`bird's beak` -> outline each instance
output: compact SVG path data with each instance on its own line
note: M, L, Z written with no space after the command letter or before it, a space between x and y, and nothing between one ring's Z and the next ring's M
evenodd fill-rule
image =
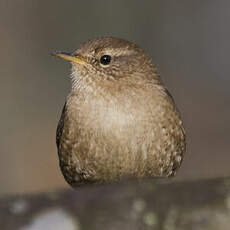
M81 64L82 65L86 65L87 63L84 59L80 57L73 53L64 52L60 51L55 51L57 52L53 52L52 55L56 56L62 59L69 61L73 63Z

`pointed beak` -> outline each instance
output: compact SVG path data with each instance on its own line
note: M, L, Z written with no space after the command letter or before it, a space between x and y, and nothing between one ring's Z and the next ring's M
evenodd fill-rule
M52 55L68 61L74 63L80 64L82 65L86 65L87 63L82 57L78 57L75 53L71 53L59 51L55 51L57 52L53 52Z

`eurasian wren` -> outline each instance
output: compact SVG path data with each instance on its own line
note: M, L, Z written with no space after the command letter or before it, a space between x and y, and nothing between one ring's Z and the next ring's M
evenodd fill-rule
M72 86L71 91L64 106L57 130L56 140L61 170L67 182L73 186L83 183L98 182L109 182L127 178L134 178L172 176L180 166L186 149L185 133L179 113L172 97L162 82L156 68L152 63L151 58L139 47L135 44L122 39L107 37L86 42L74 53L56 52L55 55L72 63L72 72L71 76Z

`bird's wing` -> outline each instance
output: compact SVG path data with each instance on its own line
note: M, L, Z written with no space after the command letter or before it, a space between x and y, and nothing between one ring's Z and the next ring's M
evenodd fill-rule
M62 135L64 124L64 119L66 111L66 103L65 103L63 108L62 111L61 117L58 124L56 132L56 144L58 149L59 149L60 141Z

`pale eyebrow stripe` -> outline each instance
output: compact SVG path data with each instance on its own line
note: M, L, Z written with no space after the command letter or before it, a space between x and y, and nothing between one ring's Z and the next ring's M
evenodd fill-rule
M111 54L111 52L112 52L116 53L116 57L117 55L121 55L124 54L124 48L111 48L113 49L109 48L104 48L106 49L102 49L101 51L103 50L103 53L107 54L105 53ZM125 55L123 56L127 56L134 53L133 50L126 49L125 51Z

